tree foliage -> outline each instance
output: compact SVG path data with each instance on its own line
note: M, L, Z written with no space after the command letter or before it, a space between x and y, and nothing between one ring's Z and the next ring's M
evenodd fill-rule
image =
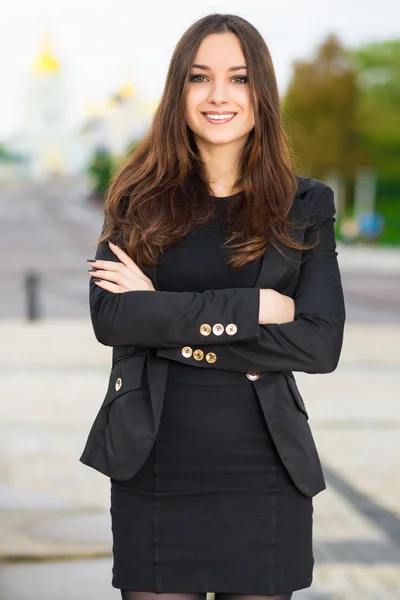
M400 41L387 41L364 45L355 49L347 49L335 35L330 35L317 50L311 61L295 61L291 81L282 103L284 121L297 162L296 168L304 175L323 179L330 171L336 171L343 179L347 187L347 204L351 199L356 174L358 167L371 166L376 168L379 180L399 180L400 136Z
M358 107L357 116L361 142L369 156L371 163L375 165L382 176L389 179L400 178L399 168L400 158L400 40L380 42L369 44L351 52L354 61L357 74L358 92Z

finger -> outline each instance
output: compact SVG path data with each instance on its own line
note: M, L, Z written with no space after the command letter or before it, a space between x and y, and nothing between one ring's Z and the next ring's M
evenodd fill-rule
M122 273L118 271L113 271L97 270L94 272L88 272L92 278L97 278L99 277L103 279L108 281L113 282L121 286L125 286L126 282L126 278L124 278Z
M97 286L102 288L113 293L122 293L128 291L118 285L108 281L94 281L94 282Z
M116 271L114 272L120 271L121 267L123 266L120 262L112 261L98 260L98 259L89 263L97 269L101 269L109 271Z
M109 241L108 244L110 248L118 258L119 258L122 263L128 267L132 267L132 265L136 265L137 266L134 260L132 260L130 256L121 248L115 244Z
M147 283L148 278L142 273L134 273L132 269L128 269L125 265L121 265L120 269L117 271L109 271L97 269L94 271L89 271L90 276L93 278L97 278L99 277L117 284L122 287L126 291L131 290L132 286L137 287L138 283L144 281Z
M120 260L121 262L130 268L136 269L136 270L141 272L141 270L127 253L118 246L109 241L109 244L110 248L114 253Z
M114 261L110 261L102 260L98 259L89 263L91 266L97 269L107 270L109 272L119 272L123 269L128 268L133 274L142 278L146 277L142 270L128 257L127 257L131 262L129 265L121 262Z

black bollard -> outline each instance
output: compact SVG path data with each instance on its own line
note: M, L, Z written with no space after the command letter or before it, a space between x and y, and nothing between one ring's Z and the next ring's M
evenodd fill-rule
M40 318L39 301L39 283L40 277L38 272L32 271L26 274L25 279L26 301L27 312L26 312L28 321L32 321L36 320Z

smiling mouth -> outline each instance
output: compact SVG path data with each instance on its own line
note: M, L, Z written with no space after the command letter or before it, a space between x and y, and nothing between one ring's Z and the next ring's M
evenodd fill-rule
M210 123L219 125L224 124L229 122L235 117L237 113L233 113L221 114L222 115L206 113L203 112L202 114L206 120Z

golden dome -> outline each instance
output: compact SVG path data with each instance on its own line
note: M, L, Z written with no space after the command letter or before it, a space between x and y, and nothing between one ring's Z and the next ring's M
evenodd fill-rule
M59 64L57 60L51 51L49 39L45 36L42 41L42 50L40 56L35 60L34 67L34 72L39 75L55 73L59 72Z
M132 84L128 83L126 83L122 85L118 93L119 96L126 98L132 97L134 94L134 90Z

